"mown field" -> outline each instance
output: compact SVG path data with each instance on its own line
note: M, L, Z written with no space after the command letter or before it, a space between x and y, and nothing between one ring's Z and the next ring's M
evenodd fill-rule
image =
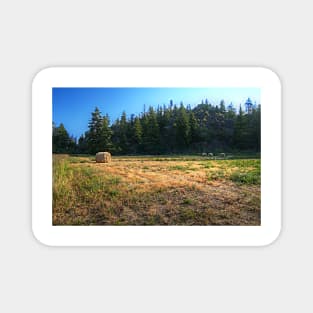
M53 225L260 225L261 219L260 204L261 200L260 187L260 159L223 159L213 160L197 156L171 157L113 157L112 163L96 163L94 157L82 156L53 155Z

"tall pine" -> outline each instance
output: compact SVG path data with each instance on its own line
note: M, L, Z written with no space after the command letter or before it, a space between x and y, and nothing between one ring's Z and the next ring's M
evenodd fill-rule
M95 154L100 151L110 150L112 146L111 143L111 137L112 133L109 125L109 121L107 116L103 118L99 109L96 107L94 112L92 112L92 116L89 122L89 130L86 134L87 149L90 154Z

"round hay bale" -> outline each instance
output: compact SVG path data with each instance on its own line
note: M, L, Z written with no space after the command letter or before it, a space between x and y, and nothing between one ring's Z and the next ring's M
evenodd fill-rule
M107 163L111 162L111 154L108 152L98 152L96 155L96 162L99 163Z

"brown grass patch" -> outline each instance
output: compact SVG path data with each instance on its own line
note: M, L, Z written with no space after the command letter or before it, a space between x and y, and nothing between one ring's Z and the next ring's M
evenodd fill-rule
M258 181L259 166L260 160L250 160L246 162L225 160L215 161L168 159L156 158L125 158L113 157L111 164L97 163L91 158L82 157L54 156L53 225L260 225L260 185Z

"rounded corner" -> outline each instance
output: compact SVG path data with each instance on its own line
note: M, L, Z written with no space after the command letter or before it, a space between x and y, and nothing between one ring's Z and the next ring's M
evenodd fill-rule
M36 72L32 79L32 86L34 86L38 83L37 82L45 78L49 73L50 72L55 68L53 67L44 67L46 68L41 68L40 70Z
M273 232L268 240L261 244L262 247L268 247L274 244L278 241L281 236L282 230L282 226L280 225L278 229Z
M52 247L52 245L46 242L41 237L39 233L39 236L37 232L34 227L35 226L32 226L31 231L33 237L37 243L46 247Z
M266 77L267 78L272 80L276 82L280 89L282 86L282 82L281 78L277 72L269 67L263 66L259 67L259 69L263 71Z

